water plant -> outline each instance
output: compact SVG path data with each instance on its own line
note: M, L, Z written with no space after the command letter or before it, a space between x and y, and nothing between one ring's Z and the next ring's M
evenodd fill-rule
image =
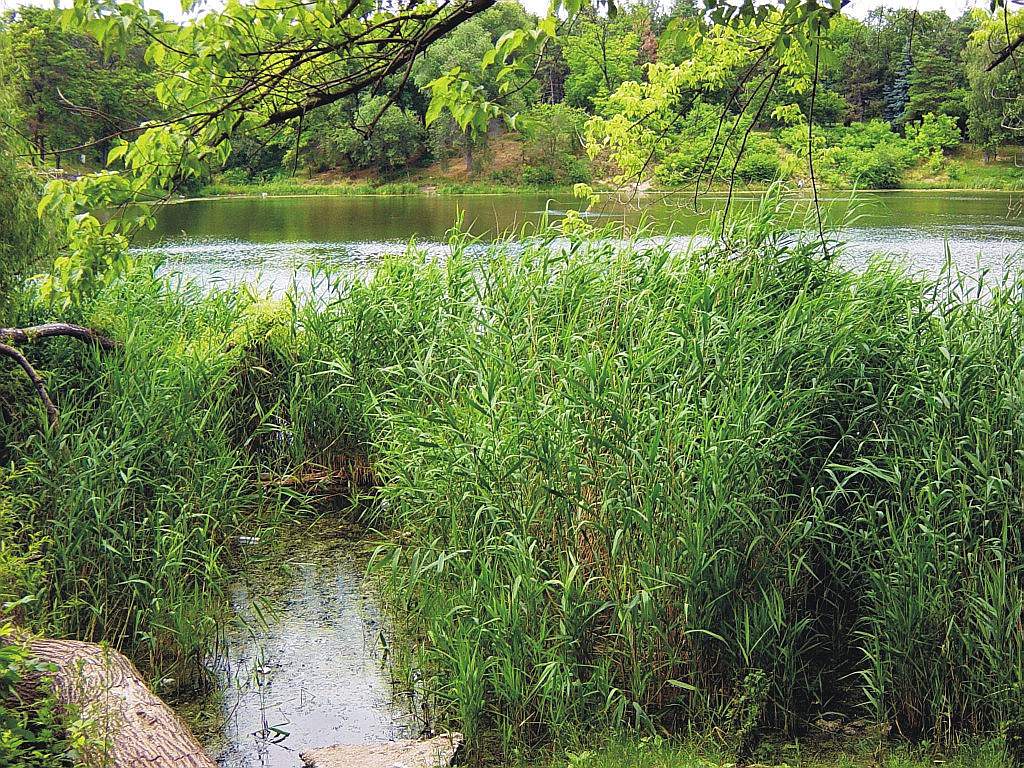
M989 280L984 290L951 272L939 283L916 279L883 259L855 271L821 258L820 245L781 231L768 204L702 247L682 250L652 239L618 240L605 234L545 235L489 248L456 236L443 260L410 250L382 262L371 275L337 272L312 275L313 292L274 299L243 290L208 292L146 273L107 289L81 318L124 342L116 356L55 344L40 368L60 373L62 432L40 432L25 418L5 425L6 456L31 474L11 481L23 541L44 541L45 585L26 621L78 636L105 637L159 671L196 658L213 640L232 537L285 504L314 504L325 483L358 478L375 486L365 516L385 537L372 566L411 639L410 660L435 711L480 745L490 733L512 754L581 730L722 729L745 751L763 728L798 733L825 710L868 719L893 733L950 743L969 733L993 733L1010 718L1021 682L1022 539L1014 518L1022 500L1020 407L1024 296L1014 281Z
M484 264L456 255L446 264L390 264L362 291L383 309L363 331L407 360L387 368L389 388L372 387L373 463L382 479L376 523L397 532L377 560L400 611L408 611L420 639L418 663L433 673L433 688L468 734L496 728L508 749L530 748L586 724L616 728L723 723L752 671L761 669L769 684L760 718L767 725L795 731L822 709L857 712L902 734L954 741L960 732L993 729L1005 714L1020 673L1021 542L1012 513L1019 503L1020 292L1014 284L994 285L985 302L955 279L936 289L881 261L856 274L823 263L808 249L763 232L749 232L725 245L687 255L586 240L560 247L544 242L511 256L494 253ZM397 296L416 297L414 308L403 312Z

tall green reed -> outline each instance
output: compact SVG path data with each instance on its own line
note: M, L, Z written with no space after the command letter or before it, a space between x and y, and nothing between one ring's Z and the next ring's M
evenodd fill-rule
M767 205L745 227L731 226L713 244L681 253L644 240L624 244L606 236L542 237L483 249L458 237L443 261L411 250L382 262L371 277L329 272L315 276L315 297L294 291L277 301L242 291L205 294L138 278L100 300L87 317L126 342L114 357L61 345L44 364L64 381L60 435L7 425L8 458L39 469L13 484L37 535L46 537L48 620L72 634L116 639L156 665L197 655L215 632L229 537L286 501L264 478L342 469L350 459L369 459L377 484L368 519L387 536L373 564L397 613L407 617L411 659L438 709L477 743L494 732L508 751L533 747L581 728L699 728L729 724L750 680L768 680L759 725L796 730L823 710L866 715L905 734L947 739L993 728L1020 703L1022 539L1015 522L1020 505L1022 295L1015 284L991 285L983 300L954 275L940 289L881 260L849 272L779 228ZM315 503L314 488L292 494L291 503Z
M233 536L257 529L280 500L258 485L257 460L237 434L235 386L252 365L255 330L243 323L250 300L243 295L204 295L193 286L170 291L164 281L144 274L106 294L84 311L83 320L107 331L122 347L108 355L67 342L32 349L41 369L47 371L62 415L59 431L40 431L31 392L6 392L14 416L3 424L6 483L21 549L36 552L45 566L33 600L20 607L25 619L39 630L112 643L128 652L153 676L170 675L183 684L198 669L204 653L215 643L223 606L226 564Z
M1013 405L1019 401L1021 295L1011 284L979 303L957 286L944 295L882 261L855 273L822 263L813 250L763 229L733 233L725 243L687 254L615 246L601 239L573 241L564 250L542 240L515 253L493 251L482 261L458 251L443 265L399 259L358 290L352 325L378 342L371 359L397 355L365 378L370 451L381 479L376 523L396 531L376 561L400 610L410 610L420 656L438 699L472 736L494 727L509 748L532 746L577 728L722 723L751 672L762 671L770 682L763 723L796 730L822 709L858 710L907 734L952 739L961 732L991 729L1012 710L1021 670L1021 540L1012 519L1020 503L1020 436ZM407 313L398 297L416 298Z

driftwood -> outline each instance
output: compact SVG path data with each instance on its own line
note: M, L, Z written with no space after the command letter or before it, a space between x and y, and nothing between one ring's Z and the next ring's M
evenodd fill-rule
M446 733L425 741L409 740L400 740L376 744L360 745L346 745L315 749L300 753L300 757L308 768L446 768L451 765L463 741L462 735L458 733Z
M32 383L46 411L51 428L55 428L58 423L59 413L48 393L43 379L28 360L15 345L29 344L42 339L64 336L76 339L84 343L97 345L102 351L111 351L118 346L116 342L89 328L66 323L48 323L24 328L0 328L0 356L11 358L20 366Z
M82 760L90 768L216 768L216 763L208 756L185 723L179 719L175 712L150 690L132 663L117 651L91 643L74 641L22 638L31 657L56 668L50 677L54 697L65 709L81 718L90 748ZM38 690L39 680L33 687Z
M49 666L52 670L20 684L18 690L23 699L30 700L39 696L45 674L48 688L61 707L81 719L87 746L80 754L81 763L88 768L218 768L177 714L150 690L132 663L122 654L112 649L88 642L34 638L18 631L13 637L0 637L0 643L13 641L24 645L33 659ZM299 757L310 768L449 768L464 743L460 733L445 733L424 741L402 740L373 744L349 745L312 749L301 753Z

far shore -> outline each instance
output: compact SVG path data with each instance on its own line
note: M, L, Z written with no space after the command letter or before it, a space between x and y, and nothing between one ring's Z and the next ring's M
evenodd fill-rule
M174 204L233 199L271 198L276 199L330 197L410 197L415 196L448 197L530 195L573 195L572 187L563 186L547 187L521 187L489 185L455 185L445 186L402 184L400 189L388 184L378 186L341 184L321 185L299 183L285 187L277 182L272 184L232 185L218 192L217 185L201 189L197 195L169 199L166 204ZM985 187L908 186L897 188L818 187L819 193L846 194L866 193L877 194L913 193L936 194L999 193L1024 192L1023 187ZM651 188L635 194L622 189L598 188L593 191L603 197L618 196L624 201L649 198L657 196L692 196L694 191L683 188ZM701 197L724 197L730 194L753 195L767 191L768 185L746 186L739 188L716 187L701 193ZM811 187L786 186L787 192L811 194Z

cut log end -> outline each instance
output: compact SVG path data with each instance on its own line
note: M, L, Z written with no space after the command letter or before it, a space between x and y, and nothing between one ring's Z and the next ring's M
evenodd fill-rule
M458 733L446 733L424 741L403 740L367 745L343 745L309 750L301 753L300 757L307 768L449 768L463 742L463 736Z

